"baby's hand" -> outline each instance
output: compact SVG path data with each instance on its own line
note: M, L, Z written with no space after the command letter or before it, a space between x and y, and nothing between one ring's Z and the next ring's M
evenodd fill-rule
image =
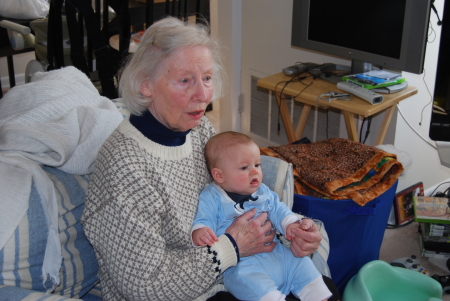
M213 230L207 227L203 227L198 229L197 229L192 232L192 238L195 245L203 247L207 245L212 246L218 239Z
M287 226L286 229L286 233L285 237L290 241L294 238L293 229L298 228L298 229L302 229L301 226L301 222L299 221L292 223Z

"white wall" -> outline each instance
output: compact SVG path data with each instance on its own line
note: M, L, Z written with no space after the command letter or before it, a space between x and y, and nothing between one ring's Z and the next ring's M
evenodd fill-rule
M226 89L224 97L220 101L220 127L221 131L234 130L240 131L241 118L239 106L239 96L241 93L241 84L240 80L241 64L241 0L225 0L227 1L210 0L211 14L211 27L212 35L220 40L223 47L223 53L224 55L223 62L226 67Z
M291 41L292 0L286 1L272 1L244 0L242 3L242 13L243 17L242 24L242 89L244 97L244 110L242 118L242 131L248 134L250 131L250 102L251 76L264 77L281 72L282 68L292 65L296 62L309 62L322 63L331 62L330 57L311 52L304 51L290 47ZM349 61L338 58L333 58L333 62L348 65ZM341 132L343 137L348 138L343 121L341 121L343 126ZM267 141L258 140L257 137L253 137L259 142L260 146L266 146Z
M232 126L228 120L221 120L221 129L229 129L247 131L249 126L248 116L250 108L249 100L250 92L250 75L265 76L280 72L282 68L291 65L297 61L309 61L319 63L332 62L342 64L350 64L347 60L291 48L290 43L292 12L292 0L223 0L219 1L213 0L219 2L217 12L219 21L218 28L224 24L228 29L233 22L242 23L242 33L228 32L226 46L232 48L232 44L227 44L230 40L234 43L241 41L242 45L242 67L240 72L233 67L231 74L234 82L237 76L241 78L241 84L231 83L234 92L241 87L244 98L244 107L241 126ZM401 190L420 181L424 183L426 190L450 178L450 169L441 165L433 142L429 140L428 134L431 111L430 103L434 89L435 75L439 45L440 27L436 25L436 16L431 14L431 23L432 28L427 49L424 74L420 75L404 73L410 85L418 87L419 93L401 102L399 106L402 116L398 112L392 121L385 143L393 144L397 149L408 152L412 159L412 164L400 179L398 190ZM375 140L376 130L381 122L383 114L379 114L373 122L368 144ZM232 5L236 8L237 3L241 3L242 11L219 9L222 5L226 7ZM435 0L435 6L442 17L444 0ZM220 109L230 108L234 102L227 100L220 103ZM234 109L231 115L239 115L238 111ZM235 52L226 54L229 60L229 55L236 56ZM402 115L407 119L411 127L404 121Z

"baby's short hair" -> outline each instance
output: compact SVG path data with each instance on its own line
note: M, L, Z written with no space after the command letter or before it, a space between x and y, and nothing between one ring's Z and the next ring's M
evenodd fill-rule
M256 143L248 136L242 133L231 131L227 131L215 135L208 141L205 147L205 157L208 170L211 171L217 164L220 158L230 147L241 144L249 144Z

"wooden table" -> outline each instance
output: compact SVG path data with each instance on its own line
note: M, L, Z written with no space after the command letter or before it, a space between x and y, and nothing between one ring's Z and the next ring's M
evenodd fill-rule
M336 85L322 80L309 78L302 80L302 83L298 82L291 82L287 85L284 83L292 78L287 76L281 72L258 80L257 85L268 90L275 92L276 98L280 108L280 112L284 123L289 142L293 142L299 140L302 136L311 108L315 107L317 97L322 94L330 91L346 93L346 92L338 89ZM355 141L359 141L355 119L359 115L365 117L371 116L380 112L385 111L385 115L376 140L375 145L382 145L395 109L395 105L402 100L411 96L418 92L417 87L409 86L402 91L390 94L382 94L384 98L383 102L379 104L373 105L358 97L354 96L349 100L334 100L330 102L319 100L319 104L324 105L341 110L344 116L349 139ZM290 115L285 99L287 95L294 97L296 101L303 103L304 107L295 130ZM305 88L310 82L314 82L309 87Z

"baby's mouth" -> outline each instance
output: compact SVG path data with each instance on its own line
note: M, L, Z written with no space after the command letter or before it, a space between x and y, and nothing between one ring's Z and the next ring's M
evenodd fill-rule
M251 184L258 184L259 182L259 180L255 178L255 180L254 178L251 182Z

